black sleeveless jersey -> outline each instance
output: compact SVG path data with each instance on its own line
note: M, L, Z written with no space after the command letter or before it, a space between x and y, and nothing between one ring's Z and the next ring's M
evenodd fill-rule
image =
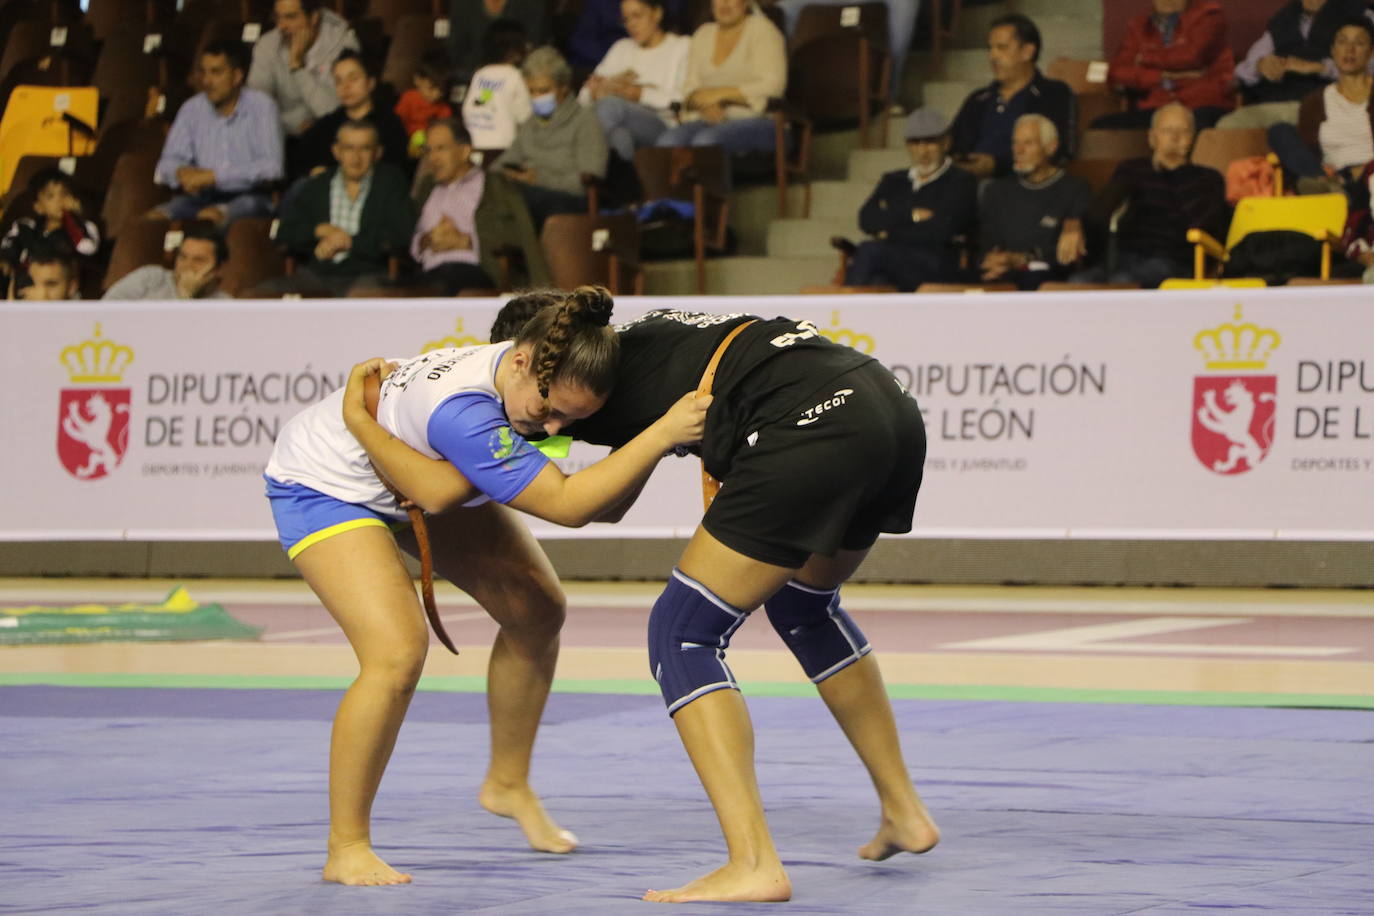
M731 343L718 366L712 392L715 398L708 412L705 436L699 450L708 471L720 480L728 473L733 455L752 430L804 405L806 399L839 375L873 358L822 337L813 324L780 317L757 320ZM680 396L696 389L714 351L733 328L756 317L743 314L714 314L658 309L618 327L622 354L615 387L605 406L595 414L570 426L566 434L594 444L620 447L660 417Z

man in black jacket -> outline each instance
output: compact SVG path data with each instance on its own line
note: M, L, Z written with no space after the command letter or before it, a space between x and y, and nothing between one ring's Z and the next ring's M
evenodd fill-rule
M417 218L406 179L396 167L379 161L382 151L376 128L367 121L346 121L338 130L333 150L339 166L309 179L282 218L278 238L299 261L294 275L270 285L278 291L343 296L359 281L378 282L386 277L389 257L406 253Z
M1011 140L1014 124L1023 114L1041 114L1053 121L1061 141L1059 162L1073 157L1076 140L1076 100L1068 84L1044 76L1036 66L1042 42L1039 31L1032 20L1022 14L1008 14L997 19L991 24L988 35L989 59L996 79L988 86L971 94L962 105L952 126L952 148L956 163L981 179L1010 174L1012 162Z
M977 204L977 181L967 172L954 166L949 157L950 138L945 118L934 109L922 108L912 113L907 122L906 139L913 167L886 173L859 212L860 228L877 237L858 245L846 276L846 283L853 286L892 285L903 291L914 291L921 283L955 280L959 274L957 239L972 230Z

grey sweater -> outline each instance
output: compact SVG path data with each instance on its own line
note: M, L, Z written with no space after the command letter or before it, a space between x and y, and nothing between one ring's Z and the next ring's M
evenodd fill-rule
M571 94L556 109L548 120L532 116L518 126L516 135L510 147L504 151L494 164L498 169L508 164L533 169L536 173L534 185L579 195L585 192L579 177L584 173L605 177L609 149L594 109L582 107Z
M359 50L358 40L346 21L330 10L322 9L318 36L306 53L304 65L293 73L289 64L289 43L284 40L281 31L275 28L263 35L255 45L247 85L271 96L277 104L285 132L292 135L300 133L304 126L339 107L339 102L333 86L332 64L344 48Z

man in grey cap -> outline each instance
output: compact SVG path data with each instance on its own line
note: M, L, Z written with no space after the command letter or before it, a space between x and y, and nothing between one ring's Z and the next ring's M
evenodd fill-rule
M859 243L846 275L847 286L885 285L912 292L924 282L946 282L959 279L958 240L972 231L977 207L977 181L969 172L952 166L948 123L942 114L931 108L921 108L909 115L905 134L912 167L886 173L859 212L860 227L875 238Z

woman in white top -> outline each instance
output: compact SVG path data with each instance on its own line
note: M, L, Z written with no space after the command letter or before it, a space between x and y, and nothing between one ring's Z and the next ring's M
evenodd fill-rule
M781 96L786 89L787 69L784 36L764 14L755 10L750 0L712 0L713 21L702 25L692 36L684 89L683 123L663 133L655 144L659 146L722 146L730 153L773 149L775 138L773 120L764 116L768 99Z
M682 89L691 41L684 36L666 32L662 27L664 8L662 0L622 0L621 11L628 36L613 44L585 84L579 96L580 103L594 106L608 142L614 152L626 161L633 161L635 148L650 145L676 121L671 106L682 99Z
M563 525L582 525L617 505L642 484L665 452L700 440L708 398L684 395L662 418L608 458L568 477L524 438L549 435L601 408L609 394L619 357L619 338L608 325L612 302L604 289L584 287L567 295L548 293L550 305L527 323L514 342L432 351L401 363L382 384L375 424L366 407L362 380L384 368L380 359L355 367L347 387L297 415L282 430L266 468L267 492L283 548L344 632L359 660L360 672L335 713L330 759L330 829L324 879L354 886L408 883L411 879L375 855L370 834L371 806L426 657L430 634L398 546L415 550L410 530L392 531L406 516L379 477L407 480L407 468L421 457L441 459L461 471L467 488L407 486L406 497L434 516L430 525L435 570L476 599L500 625L487 670L492 756L478 799L489 812L516 819L532 848L566 854L577 842L550 817L528 782L532 746L554 671L565 604L556 575L534 540L506 505Z
M473 148L480 151L500 151L510 146L520 125L530 117L532 112L531 99L520 67L527 55L527 40L523 28L509 20L496 20L483 38L483 64L473 75L462 105L462 119L471 136Z

